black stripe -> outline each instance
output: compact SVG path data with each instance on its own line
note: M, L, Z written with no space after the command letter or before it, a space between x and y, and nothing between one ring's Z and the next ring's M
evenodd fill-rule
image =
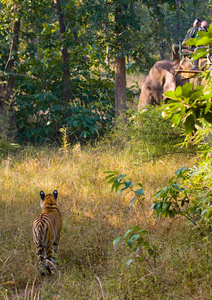
M60 212L57 206L52 207L54 206L45 206L43 209L58 210L56 211Z

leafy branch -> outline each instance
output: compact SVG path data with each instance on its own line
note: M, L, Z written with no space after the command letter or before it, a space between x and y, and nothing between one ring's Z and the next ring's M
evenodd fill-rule
M196 130L198 126L202 126L201 120L203 119L208 122L212 124L212 100L211 102L212 94L212 90L202 85L198 86L194 89L193 83L188 83L183 86L178 86L175 91L168 91L163 94L170 99L168 103L163 106L162 111L163 109L162 116L167 119L170 118L172 123L176 128L182 120L184 128L187 135L193 134Z
M115 250L119 242L123 239L126 243L130 250L131 254L128 261L127 260L126 266L129 266L135 258L142 262L146 262L149 267L156 267L156 259L158 255L156 247L152 244L151 239L151 235L148 224L143 205L143 201L145 200L144 194L143 187L141 183L134 183L131 181L125 181L126 174L118 174L118 172L106 171L108 172L104 172L108 174L105 178L112 186L111 191L115 190L119 195L124 192L125 192L124 200L128 194L132 192L135 196L130 200L129 207L138 203L140 204L146 225L146 229L140 228L138 225L131 228L122 236L119 236L113 240L113 245ZM151 257L153 260L153 265L151 262ZM137 186L139 188L134 188Z
M208 63L205 70L201 75L205 81L204 85L200 85L196 87L191 83L187 83L183 86L178 86L175 91L168 91L164 93L166 98L170 99L167 104L163 106L162 111L163 109L162 116L167 119L170 118L173 125L176 127L182 122L187 136L186 138L193 136L196 131L203 126L204 122L212 124L212 100L211 77L211 63L212 41L212 25L211 23L207 31L197 31L197 38L189 39L186 43L187 46L195 45L200 48L192 54L192 58L191 61L201 58L206 57L208 58L207 63Z
M191 206L189 206L190 200L188 196L190 189L183 186L183 183L187 180L188 174L188 168L184 167L175 172L175 176L169 180L169 185L163 188L156 193L154 202L150 209L153 209L157 216L157 220L160 217L168 217L173 218L177 215L183 216L197 227L198 230L202 232L198 226L196 220L199 218L199 201L192 201ZM198 214L198 218L197 217Z

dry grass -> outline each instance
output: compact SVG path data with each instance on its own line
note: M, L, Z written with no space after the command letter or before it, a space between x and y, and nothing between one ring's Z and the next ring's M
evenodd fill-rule
M135 84L133 83L136 82L138 83L140 88L141 88L141 85L145 77L145 75L141 73L137 74L133 74L127 75L126 79L127 83L127 87L130 87Z
M163 220L156 223L148 210L153 200L153 194L160 188L165 185L176 169L193 164L188 155L171 155L154 162L141 162L140 167L133 163L133 157L128 155L123 151L112 148L93 148L89 146L83 149L78 144L64 154L52 148L47 149L27 149L15 157L9 157L1 162L0 179L0 299L110 299L212 299L212 275L211 268L212 262L211 245L205 243L199 235L182 219L168 220ZM149 268L146 264L132 263L127 269L125 265L129 252L123 244L115 251L112 246L113 239L135 224L146 227L139 207L128 208L128 197L125 202L115 192L111 193L111 187L104 180L106 170L115 170L127 174L127 178L135 182L141 182L144 186L146 215L152 231L152 237L160 253L156 268ZM54 275L43 279L39 275L36 255L31 232L32 223L36 215L40 212L39 203L39 193L42 189L45 193L53 192L54 188L59 191L58 199L63 217L63 227L58 256L59 261Z

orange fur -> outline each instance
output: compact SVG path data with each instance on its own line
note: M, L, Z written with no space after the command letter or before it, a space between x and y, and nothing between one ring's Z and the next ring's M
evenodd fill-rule
M41 204L42 212L35 219L33 223L33 239L36 246L36 252L38 256L39 260L39 266L41 275L45 275L47 273L52 274L48 265L48 260L54 263L58 245L60 237L60 232L62 228L62 219L60 211L58 206L56 202L57 196L58 194L56 190L51 194L45 195L42 191L40 192L41 200Z

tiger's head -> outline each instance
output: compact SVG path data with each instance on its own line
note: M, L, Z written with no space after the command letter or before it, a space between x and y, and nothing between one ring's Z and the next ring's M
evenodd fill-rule
M42 191L40 193L41 200L40 205L42 209L45 205L45 204L49 203L47 204L52 204L56 203L55 199L56 200L58 195L58 191L56 190L54 190L53 193L53 195L51 194L44 195L46 194Z

